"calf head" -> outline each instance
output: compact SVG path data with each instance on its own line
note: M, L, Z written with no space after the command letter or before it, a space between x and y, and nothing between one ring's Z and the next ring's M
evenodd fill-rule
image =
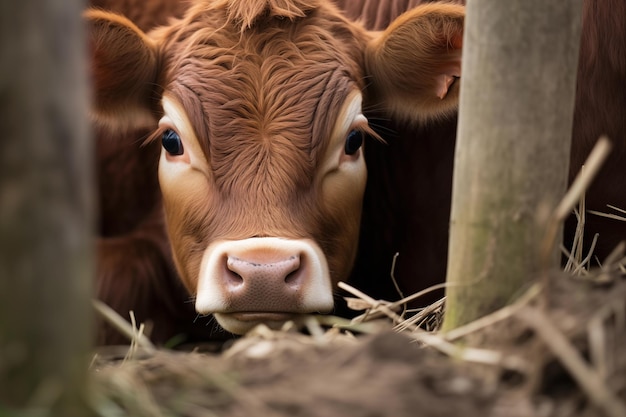
M181 279L193 297L198 313L212 313L225 329L241 334L261 321L275 327L293 315L332 310L334 284L348 277L356 255L362 199L366 183L363 137L373 133L363 113L364 108L386 109L389 113L415 122L452 113L458 103L458 86L454 81L460 74L460 51L464 11L460 6L441 4L424 5L400 17L384 32L370 32L344 18L334 6L321 0L216 0L195 3L182 19L145 34L123 17L100 11L88 11L95 91L94 116L119 130L142 123L154 123L155 132L149 140L162 140L159 175L173 257Z

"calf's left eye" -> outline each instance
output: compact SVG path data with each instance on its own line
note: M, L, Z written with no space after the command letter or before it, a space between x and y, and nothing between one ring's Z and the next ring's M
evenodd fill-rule
M180 137L173 129L168 129L163 132L162 139L162 146L169 154L174 155L183 155L184 151L183 145Z
M353 130L349 132L346 138L345 147L345 153L348 155L354 155L361 147L363 143L363 132L357 130Z

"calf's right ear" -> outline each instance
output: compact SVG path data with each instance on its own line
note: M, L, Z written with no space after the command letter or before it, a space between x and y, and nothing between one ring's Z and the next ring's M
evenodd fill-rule
M88 24L88 36L91 53L91 73L93 85L93 113L97 121L117 127L136 127L155 120L153 109L155 105L155 89L158 72L158 50L156 44L128 19L122 16L98 10L88 10L83 15Z

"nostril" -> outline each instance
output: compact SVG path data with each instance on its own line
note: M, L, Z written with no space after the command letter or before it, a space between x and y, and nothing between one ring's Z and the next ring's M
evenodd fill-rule
M231 270L227 270L226 277L229 284L234 286L238 286L243 285L244 281L243 277L236 272Z
M301 261L300 256L292 256L284 262L283 269L284 282L289 285L293 285L297 284L301 275Z
M239 259L235 258L228 257L226 264L225 276L227 283L233 286L239 286L244 283L244 279L238 266L241 261Z
M300 270L299 269L289 273L285 278L285 283L289 285L294 285L298 283L300 274Z

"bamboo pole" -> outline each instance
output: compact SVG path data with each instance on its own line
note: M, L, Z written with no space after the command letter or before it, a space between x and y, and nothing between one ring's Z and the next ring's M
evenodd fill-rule
M582 0L562 1L527 0L468 0L464 35L459 122L455 158L447 282L447 311L444 323L444 331L467 323L506 305L537 277L540 258L539 251L547 217L538 215L553 210L565 191L567 182L581 23ZM558 253L554 250L552 266L558 266Z
M0 9L0 413L24 415L43 410L49 415L87 417L84 398L88 353L91 342L91 313L90 306L92 273L91 234L92 229L91 172L92 153L86 112L88 105L85 37L80 15L84 5L80 0L22 0L1 2Z

